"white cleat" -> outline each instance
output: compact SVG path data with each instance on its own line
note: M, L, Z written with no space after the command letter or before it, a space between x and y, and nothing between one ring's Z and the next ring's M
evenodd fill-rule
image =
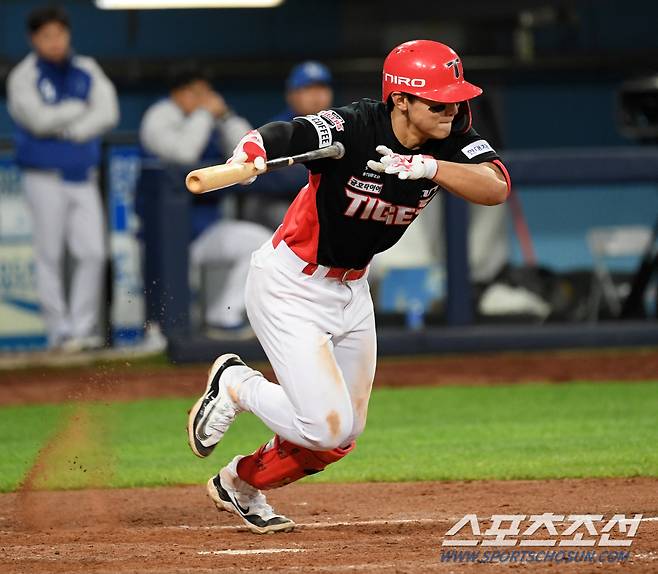
M73 354L99 350L105 347L105 340L99 336L87 336L85 337L75 337L65 340L59 347L59 352L67 354Z
M278 532L291 532L296 525L293 521L282 515L277 514L267 502L265 495L260 491L239 478L237 474L237 464L243 456L236 456L227 466L220 470L219 474L209 479L207 486L207 493L220 511L228 511L240 517L250 531L259 534L266 534Z
M246 366L242 360L235 354L225 354L216 359L209 372L206 390L189 412L188 423L188 441L191 449L197 457L205 458L211 453L222 438L237 415L241 410L231 397L225 384L222 384L221 378L226 369L233 366Z

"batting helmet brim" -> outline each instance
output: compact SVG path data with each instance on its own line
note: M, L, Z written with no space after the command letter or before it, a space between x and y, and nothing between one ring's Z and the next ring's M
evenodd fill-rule
M414 94L420 97L441 103L455 103L469 100L482 94L483 90L479 87L467 81L463 81L458 83L445 86L432 90L424 91L420 90L414 91Z

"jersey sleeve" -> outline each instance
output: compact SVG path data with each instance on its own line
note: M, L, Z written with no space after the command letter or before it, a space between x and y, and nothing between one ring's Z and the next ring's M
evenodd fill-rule
M56 103L45 102L38 88L38 72L35 58L31 53L9 73L7 84L7 104L9 113L14 121L37 137L52 137L58 134L69 124L85 114L86 105L82 100L75 98L68 98Z
M293 123L297 129L301 130L305 135L309 144L311 149L315 149L327 147L336 142L344 143L351 127L348 114L352 116L356 115L347 108L337 108L335 109L323 110L316 114L294 117Z
M189 165L199 161L211 135L213 127L213 117L207 110L200 108L185 117L178 107L169 99L165 99L151 106L145 114L140 127L140 142L145 149L163 161L184 165Z
M442 157L436 159L447 159L452 162L468 164L477 164L490 162L496 165L504 177L507 184L508 194L512 186L510 174L497 153L489 143L471 127L466 133L457 136L449 143L450 147L442 153Z
M460 163L477 164L486 162L490 162L500 159L497 153L489 143L472 128L471 128L463 134L452 136L449 147L445 152L445 156L439 159L446 159L453 162Z
M338 142L342 143L346 149L350 149L352 140L357 132L362 121L360 112L353 105L319 111L317 114L295 117L292 122L295 127L296 140L305 142L305 151L323 148ZM330 159L323 159L305 163L306 167L313 173L322 173L326 167L331 165L334 160Z
M84 142L100 136L117 125L120 117L118 99L115 87L97 63L92 58L79 56L75 61L77 65L88 73L91 79L91 91L84 114L69 124L64 131L64 136L76 142Z
M272 122L258 128L263 140L268 159L302 154L313 150L327 147L337 142L343 143L346 149L350 148L354 139L358 139L358 134L364 123L364 112L358 108L358 103L348 106L320 111L316 114L295 117L291 122L279 121ZM322 172L324 166L330 165L331 159L325 159L305 163L306 167L314 173Z

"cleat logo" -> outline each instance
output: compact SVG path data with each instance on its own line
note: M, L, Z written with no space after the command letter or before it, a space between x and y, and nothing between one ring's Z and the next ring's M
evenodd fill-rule
M229 497L231 501L234 505L243 515L247 515L249 512L250 507L248 505L245 510L245 508L244 508L238 503L236 498L229 495Z
M208 435L200 428L198 428L196 433L197 439L201 441L206 440L210 438L210 435Z
M207 434L204 429L211 413L207 413L199 422L196 429L195 433L198 440L202 441L211 438L211 435Z

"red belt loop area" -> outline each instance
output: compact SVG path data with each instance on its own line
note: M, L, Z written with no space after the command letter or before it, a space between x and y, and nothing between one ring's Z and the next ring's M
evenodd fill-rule
M342 282L360 279L365 275L367 269L355 269L345 268L329 267L323 277L328 278L338 279ZM309 263L301 272L307 275L313 275L320 265Z
M329 278L338 279L342 282L360 279L366 274L367 268L361 269L330 267L324 275L325 278ZM320 265L313 263L309 263L302 269L302 273L309 275L313 275ZM273 247L276 248L282 240L281 226L279 227L274 234L272 240Z

